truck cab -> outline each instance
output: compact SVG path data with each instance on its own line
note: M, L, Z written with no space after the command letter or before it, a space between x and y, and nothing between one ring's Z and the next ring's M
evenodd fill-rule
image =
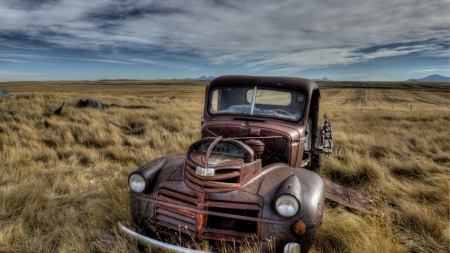
M321 126L319 126L319 106L320 94L317 84L309 80L300 78L274 77L225 76L214 79L207 88L201 134L202 138L218 136L238 138L251 146L258 146L262 153L258 154L263 166L278 162L286 163L293 167L311 169L317 169L320 165L320 155L324 153L328 154L332 152L332 134L329 120L325 116Z

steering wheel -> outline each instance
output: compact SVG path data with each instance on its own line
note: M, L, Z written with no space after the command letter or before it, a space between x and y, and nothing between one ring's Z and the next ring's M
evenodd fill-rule
M285 110L281 109L270 109L267 111L273 111L289 116L293 116L291 113Z

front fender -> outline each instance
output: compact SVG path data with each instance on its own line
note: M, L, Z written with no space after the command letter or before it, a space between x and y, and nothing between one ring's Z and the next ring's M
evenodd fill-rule
M258 195L262 196L264 200L264 205L262 218L284 221L288 221L292 225L288 226L275 224L262 224L261 231L261 238L268 238L266 239L276 238L278 245L283 245L290 242L298 242L302 247L302 252L307 252L312 245L317 230L323 219L324 201L324 197L325 189L323 181L316 173L308 170L291 167L286 164L278 163L265 167L262 173L264 178L259 189ZM280 217L275 211L273 207L274 197L278 189L285 180L294 174L299 180L302 190L302 206L300 212L294 217L287 219ZM306 233L300 236L294 233L291 226L297 221L303 222L306 226Z
M158 186L163 182L169 180L182 180L182 175L186 154L178 154L176 155L168 155L161 158L165 158L166 162L156 177L151 183L151 185L147 188L145 192L141 193L130 193L130 207L134 222L140 227L144 227L144 224L149 217L153 217L153 203L141 200L138 198L154 199Z

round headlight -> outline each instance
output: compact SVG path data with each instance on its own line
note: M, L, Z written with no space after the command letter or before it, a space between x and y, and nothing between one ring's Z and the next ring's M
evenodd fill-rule
M278 197L275 201L275 208L278 214L283 217L286 218L290 218L296 215L298 212L300 208L300 204L298 200L294 196L286 194L283 194Z
M129 185L132 190L139 193L145 190L146 186L146 183L144 178L142 175L135 173L134 173L130 175L129 180Z

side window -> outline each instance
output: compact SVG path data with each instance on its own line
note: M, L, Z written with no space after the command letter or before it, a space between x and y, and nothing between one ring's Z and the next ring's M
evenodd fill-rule
M211 111L214 112L218 111L218 104L219 100L218 99L218 95L219 91L218 90L214 90L212 95L211 102Z

